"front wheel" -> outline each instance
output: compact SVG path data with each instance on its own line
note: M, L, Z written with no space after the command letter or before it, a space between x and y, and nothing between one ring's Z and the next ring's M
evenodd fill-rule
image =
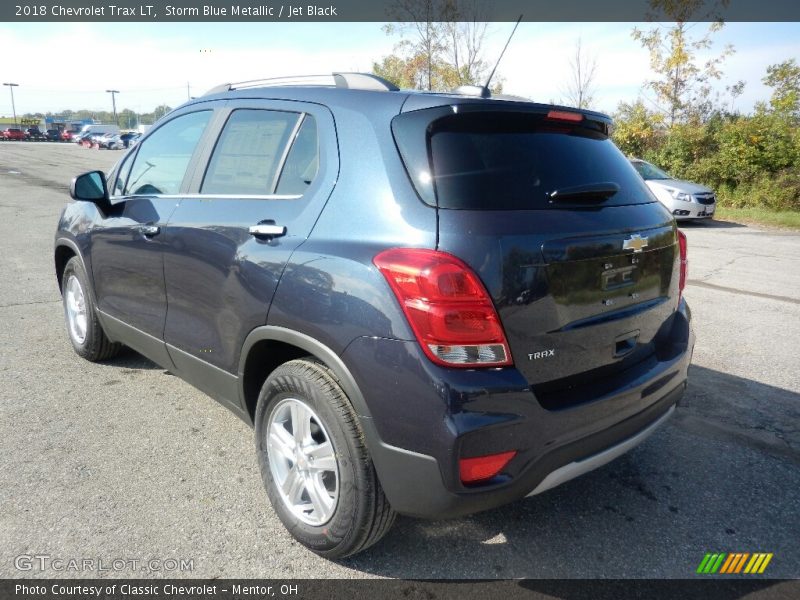
M106 336L98 319L96 309L88 290L88 278L78 257L73 257L67 262L62 275L62 298L68 334L74 349L80 356L90 361L95 362L108 359L118 354L121 348L120 344L110 342Z
M262 387L255 415L256 445L261 474L273 508L289 532L301 543L319 555L329 558L340 558L360 552L380 540L394 522L395 514L385 497L369 455L358 419L349 400L328 368L318 363L306 359L287 362L272 373Z

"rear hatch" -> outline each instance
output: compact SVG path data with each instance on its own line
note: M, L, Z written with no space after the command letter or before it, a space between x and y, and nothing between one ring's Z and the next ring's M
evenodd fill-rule
M507 336L515 366L520 369L546 408L561 408L583 400L569 391L597 385L590 396L596 397L606 380L615 390L658 354L659 332L666 329L678 302L679 254L676 229L671 216L653 196L629 162L608 138L609 118L596 113L569 111L541 105L488 102L434 107L401 114L393 121L393 132L409 174L423 201L438 207L439 229L438 249L458 256L478 273L493 299Z

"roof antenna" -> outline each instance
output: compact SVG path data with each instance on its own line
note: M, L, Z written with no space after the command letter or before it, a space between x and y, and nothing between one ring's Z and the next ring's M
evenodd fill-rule
M502 59L507 48L510 42L516 31L519 24L523 17L522 13L517 20L515 25L500 55L486 82L483 86L487 93L489 92L489 85L492 79L499 64Z

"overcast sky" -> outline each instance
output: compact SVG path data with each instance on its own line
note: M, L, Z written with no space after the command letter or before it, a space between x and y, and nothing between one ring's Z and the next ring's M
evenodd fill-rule
M19 83L14 92L18 114L72 109L111 110L111 97L104 90L118 89L117 108L148 112L161 103L174 107L187 100L187 83L190 95L198 95L219 83L272 76L329 73L337 70L370 72L372 62L391 52L398 38L385 35L379 23L167 23L152 24L94 23L0 23L0 81ZM612 113L620 101L633 101L642 91L642 84L650 75L648 52L631 38L632 23L522 23L498 70L506 92L545 102L562 99L570 72L569 61L577 38L582 38L584 48L597 59L596 108ZM736 102L736 109L749 113L756 101L768 98L770 92L761 82L767 66L794 57L800 62L800 23L730 23L714 36L716 54L727 44L733 44L737 52L724 65L724 78L716 85L720 91L739 80L747 81L744 94ZM484 58L493 61L499 54L513 23L492 23ZM11 100L7 87L0 89L0 116L11 116Z

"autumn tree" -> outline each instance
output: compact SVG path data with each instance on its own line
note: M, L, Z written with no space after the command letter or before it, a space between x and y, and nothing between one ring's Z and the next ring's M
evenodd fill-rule
M650 66L656 77L645 82L645 87L653 91L667 118L669 125L681 122L697 121L708 115L713 107L710 82L722 78L721 65L735 50L729 44L718 54L703 63L699 62L698 53L712 48L712 36L725 25L720 16L708 24L703 21L712 18L712 13L702 11L708 7L708 0L650 0L650 7L673 23L669 26L658 24L645 31L635 27L631 35L650 53ZM699 27L705 27L705 31L697 36L694 32ZM727 0L723 0L721 6L727 5Z
M660 115L647 108L641 98L632 103L620 102L614 115L613 141L625 153L630 156L642 158L647 157L658 145L661 127L663 120Z

